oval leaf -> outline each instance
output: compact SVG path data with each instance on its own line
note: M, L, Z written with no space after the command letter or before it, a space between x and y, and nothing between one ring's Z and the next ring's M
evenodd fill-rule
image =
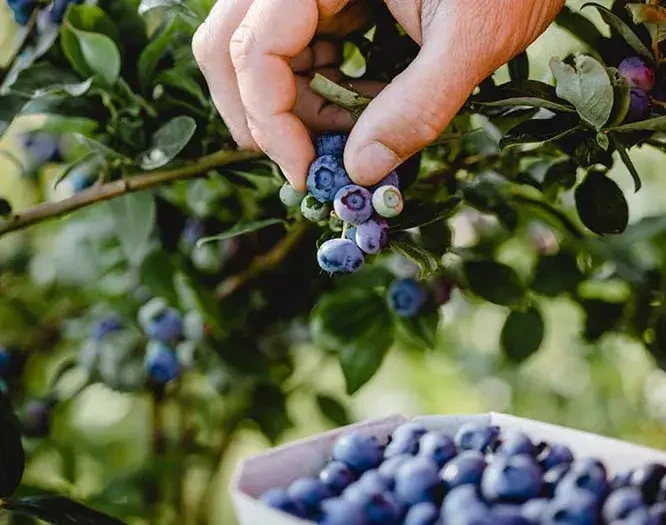
M390 221L391 231L397 231L408 230L417 227L425 226L438 221L443 218L452 216L457 209L462 199L456 196L452 196L443 201L435 202L430 202L419 200L410 200L405 203L405 212L395 219Z
M329 395L323 394L317 394L316 399L317 406L322 414L337 427L347 426L352 422L346 407L337 399Z
M548 119L533 119L522 122L511 128L505 136L500 141L500 148L504 148L520 144L545 143L558 140L577 131L581 128L580 122L577 117L568 115L558 115Z
M21 437L21 428L18 420L7 397L0 391L0 498L5 498L13 494L18 487L22 479L25 466L25 454L22 446Z
M620 133L629 133L637 131L666 131L666 116L663 116L654 118L621 125L609 128L609 131L612 131Z
M436 272L439 268L439 260L430 252L415 242L408 238L391 241L389 248L393 251L405 257L414 263L419 267L419 278L422 279Z
M146 170L151 170L159 168L167 164L179 154L183 150L193 137L197 127L195 120L188 116L179 116L170 120L154 133L151 140L151 145L149 149L141 155L140 162L141 167Z
M53 525L124 525L124 522L95 510L77 502L61 496L32 496L6 502L4 508L17 513L39 519Z
M543 319L539 311L536 308L532 307L525 312L515 311L511 312L504 325L501 335L501 346L504 353L509 360L515 363L522 363L537 352L543 340L545 328Z
M622 192L615 182L608 178L604 173L597 171L590 171L584 181L578 187L575 192L576 207L581 220L586 227L598 235L622 233L627 225L629 216L628 205Z
M565 252L561 252L551 256L542 256L537 264L533 281L530 288L536 292L545 296L554 297L569 292L573 292L583 279L583 275L579 268L575 256Z
M69 23L64 23L61 30L61 39L63 50L67 58L77 72L86 77L94 77L108 86L114 85L120 75L121 65L121 58L119 50L113 40L107 36L100 33L94 33L77 29Z
M480 297L490 302L501 305L514 305L519 303L523 299L524 293L524 288L513 268L498 262L491 260L480 260L478 261L467 261L464 265L464 271L467 282L471 290Z
M575 59L575 68L558 58L551 59L550 67L557 83L556 92L558 96L572 103L583 120L599 131L609 120L613 107L613 88L609 75L604 66L592 57L584 55L578 55Z

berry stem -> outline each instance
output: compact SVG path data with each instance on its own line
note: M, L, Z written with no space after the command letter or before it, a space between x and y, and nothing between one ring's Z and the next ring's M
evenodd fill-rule
M349 228L349 223L345 222L344 221L341 236L342 239L345 239Z
M363 110L369 105L372 99L339 85L321 74L316 74L310 84L310 86L313 91L329 101L348 110L356 120L358 119Z

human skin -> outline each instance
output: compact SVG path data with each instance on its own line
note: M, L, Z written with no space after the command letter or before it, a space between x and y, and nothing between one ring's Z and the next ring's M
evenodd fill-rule
M353 181L364 186L375 184L401 163L436 139L444 130L478 84L503 64L521 52L545 30L563 6L565 0L384 0L396 19L422 49L409 67L386 86L357 80L353 86L364 94L377 95L356 123L347 111L327 102L310 90L309 82L314 70L339 81L339 48L329 41L316 38L342 35L363 26L369 13L366 0L219 0L208 18L197 31L193 43L194 54L207 80L214 103L240 147L264 152L278 164L289 181L299 190L304 190L308 166L316 157L310 134L325 131L351 131L344 155L345 166Z

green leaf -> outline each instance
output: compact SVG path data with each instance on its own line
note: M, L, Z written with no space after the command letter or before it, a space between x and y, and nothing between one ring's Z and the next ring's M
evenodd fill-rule
M56 67L52 64L48 63L39 63L20 72L16 80L10 88L11 92L20 94L26 97L34 98L51 94L65 94L74 97L82 96L88 91L92 83L92 78L82 82L78 77L69 71Z
M98 33L106 36L113 40L116 45L120 47L122 42L118 28L107 12L97 5L87 4L70 5L63 23L72 25L76 29L93 33Z
M145 93L148 89L154 76L158 64L169 48L179 32L186 30L186 24L180 17L170 17L163 27L159 30L148 45L144 49L139 57L138 66L139 81Z
M162 85L177 89L190 95L196 99L200 105L205 106L209 105L209 101L202 88L193 76L190 70L185 68L175 68L167 70L161 71L155 79L155 84Z
M337 427L349 425L351 421L347 408L336 398L326 394L316 394L316 402L319 409L322 414Z
M596 135L596 141L598 146L604 150L608 150L610 146L610 141L608 137L605 133L599 131Z
M178 304L178 296L174 287L174 279L177 272L176 266L172 258L166 252L159 250L152 250L143 260L140 267L141 283L149 289L155 297L163 297L170 304Z
M550 256L542 256L539 260L537 264L533 280L530 288L539 294L551 297L570 292L574 292L584 277L579 268L575 257L569 253L565 252L559 252L558 254Z
M61 496L31 496L5 502L4 508L16 513L38 519L53 525L125 525L122 521L88 507L83 504Z
M201 21L196 13L182 0L142 0L138 9L139 14L143 15L152 10L158 8L162 8L177 11L200 22Z
M501 333L501 346L506 357L511 361L515 363L522 363L537 352L542 343L544 336L545 328L543 319L538 309L534 307L530 307L529 309L523 312L519 311L512 311L506 320Z
M637 131L666 131L666 116L662 116L640 121L611 127L607 130L619 133L631 133Z
M283 219L270 219L251 221L246 221L240 222L225 232L212 236L200 239L197 244L198 246L210 242L219 241L243 235L271 226L278 224L284 224Z
M631 28L620 18L604 6L591 2L583 5L581 9L591 6L597 9L602 18L609 26L617 31L631 48L632 48L639 54L653 62L654 58L651 52L645 45Z
M585 180L577 187L575 192L576 206L579 216L584 225L593 232L601 235L606 234L617 234L623 232L627 226L629 213L627 203L622 192L617 184L600 171L592 170L588 174Z
M569 32L589 47L594 50L598 49L599 43L603 41L605 37L601 33L594 23L584 16L565 5L556 18L556 24Z
M616 68L607 68L607 70L613 86L614 98L613 110L607 124L608 126L612 126L621 124L627 116L631 103L631 88L628 82L619 72Z
M101 157L110 159L119 158L125 159L124 155L110 148L101 142L81 134L77 133L73 135L77 141L88 148L91 153L95 153Z
M149 250L149 241L155 225L156 211L156 206L154 198L151 192L145 191L144 192L132 193L109 201L108 205L115 224L115 231L124 253L128 261L135 265L139 265Z
M346 289L339 293L327 295L321 300L311 315L310 325L313 342L324 349L337 353L346 382L348 394L353 394L369 381L378 370L393 342L392 319L385 299L371 290L357 289Z
M177 292L181 300L180 302L187 308L193 308L199 311L213 329L219 335L224 332L224 327L220 324L221 312L219 305L211 291L200 285L198 281L189 273L181 272L177 272L175 278Z
M613 107L613 87L609 76L604 66L592 57L584 55L578 55L575 59L575 68L558 58L553 58L550 62L550 68L557 82L556 92L558 96L572 103L583 120L599 131L609 120Z
M513 81L499 86L490 93L492 100L486 99L475 100L474 102L485 106L494 107L518 107L522 106L539 107L555 111L574 113L576 112L575 108L571 106L557 96L555 88L540 81L528 80L518 82Z
M167 164L179 154L187 145L193 137L197 127L195 120L187 116L179 116L170 120L154 133L151 139L151 144L148 150L141 155L139 162L141 167L145 170L151 170L159 168Z
M402 239L395 239L390 242L389 248L393 251L405 257L414 263L419 267L419 278L422 279L436 272L439 268L439 260L430 252L411 239L406 237Z
M25 455L21 441L21 430L19 422L14 412L9 400L4 393L0 392L0 498L6 498L15 492L19 485L23 476L25 465Z
M420 200L408 200L405 204L405 211L398 217L389 221L391 231L402 231L411 229L417 227L425 226L451 216L455 213L461 201L458 196L452 196L444 200L436 202L431 202Z
M70 24L64 23L61 30L61 42L65 55L76 71L85 77L94 77L108 86L113 86L119 77L121 69L121 59L119 50L113 40L106 35L79 30Z
M544 119L532 119L521 123L511 128L508 132L500 141L499 145L501 149L516 145L536 143L546 143L560 139L574 133L580 129L580 125L578 121L570 116L566 115L556 115L555 117Z
M529 58L526 51L524 51L509 61L508 66L510 77L512 81L523 81L528 79L529 75Z
M521 302L524 296L524 288L513 268L492 260L481 260L477 261L466 261L463 267L465 276L470 289L478 296L492 303L509 306L516 305Z
M29 99L21 95L13 94L8 94L0 96L0 137L9 128L15 117L19 115L26 105Z
M435 307L426 312L421 312L416 316L408 318L395 316L395 320L398 333L404 335L407 340L422 348L433 350L436 348L436 336L440 318L438 310Z
M80 169L91 172L96 168L101 169L103 162L97 153L88 153L82 158L66 166L58 176L54 183L54 188L58 187L60 183L64 180L73 172Z
M627 168L633 179L636 193L642 188L642 182L640 176L637 171L630 157L626 148L622 142L614 134L610 133L608 135L613 144L617 150L619 154L621 159Z

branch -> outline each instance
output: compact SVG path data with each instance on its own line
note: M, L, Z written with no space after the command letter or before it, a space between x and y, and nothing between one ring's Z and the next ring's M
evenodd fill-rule
M296 246L308 229L308 223L301 221L295 223L292 228L288 231L287 235L268 252L257 257L247 270L241 273L232 276L220 283L216 290L217 299L223 299L233 294L246 283L263 272L277 266L285 259L292 249Z
M18 213L14 214L5 220L0 220L0 237L10 232L24 229L40 222L56 218L96 203L113 199L129 193L140 191L168 183L198 177L206 174L209 170L238 162L262 157L260 153L245 151L233 151L221 150L182 167L166 170L151 172L144 172L122 179L94 186L78 193L69 198L60 201L49 203L43 203Z

